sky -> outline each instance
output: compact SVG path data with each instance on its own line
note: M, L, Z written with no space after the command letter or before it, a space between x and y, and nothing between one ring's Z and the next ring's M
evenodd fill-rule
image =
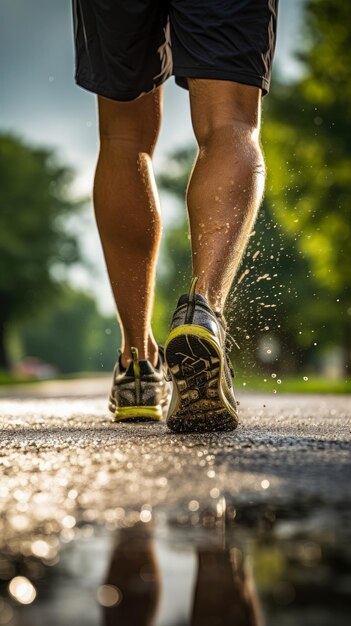
M74 56L71 0L0 0L0 132L8 129L32 143L54 147L60 160L72 166L76 172L74 187L72 191L75 195L90 195L98 147L96 96L77 86L74 81ZM194 141L191 126L187 91L175 85L173 76L166 81L163 123L154 159L156 174L168 153L177 147L188 145ZM98 300L101 310L108 313L114 309L106 277L102 255L90 207L87 217L80 223L74 219L71 224L80 239L83 250L93 264L93 270L75 269L70 272L70 280L76 285L92 291ZM280 0L277 43L274 71L287 80L297 77L301 69L294 57L294 52L303 46L302 13L303 0ZM166 225L174 218L177 208L168 197L161 197L161 207Z

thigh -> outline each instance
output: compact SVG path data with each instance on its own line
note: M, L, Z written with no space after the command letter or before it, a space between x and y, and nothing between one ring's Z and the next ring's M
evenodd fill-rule
M268 92L270 83L273 56L275 47L278 0L170 0L171 35L173 55L173 72L176 78L176 82L182 86L187 87L187 79L191 77L234 81L248 85L259 87L264 94Z
M162 113L163 87L161 86L146 94L134 100L127 102L119 102L98 95L99 130L101 140L108 139L112 139L117 140L121 143L135 147L138 151L152 154L155 146L160 128Z

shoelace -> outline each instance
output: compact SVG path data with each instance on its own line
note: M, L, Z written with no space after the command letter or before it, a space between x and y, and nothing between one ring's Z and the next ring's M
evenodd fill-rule
M234 346L238 349L240 350L240 346L239 345L231 334L226 329L226 347L229 353L230 352L231 352Z

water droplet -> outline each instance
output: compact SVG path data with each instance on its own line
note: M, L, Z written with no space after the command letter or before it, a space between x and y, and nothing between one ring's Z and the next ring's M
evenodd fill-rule
M63 527L66 528L70 529L74 527L76 524L76 518L70 515L67 515L63 518L62 523Z
M146 523L150 522L152 518L152 514L150 510L145 509L140 512L140 521L144 523Z
M191 500L188 504L188 509L193 512L198 510L199 508L199 502L196 500Z
M38 557L40 557L44 558L48 556L50 552L50 547L48 543L46 541L42 540L37 540L32 543L31 548L32 554Z
M219 493L220 493L218 488L214 488L210 490L210 496L213 498L217 498L219 497Z
M100 605L106 607L110 607L115 606L120 603L122 599L122 595L120 591L116 586L112 585L101 585L97 590L97 599Z
M33 602L37 595L35 587L32 584L29 579L23 576L17 576L10 581L9 585L9 589L10 593L19 603L24 604L30 604Z

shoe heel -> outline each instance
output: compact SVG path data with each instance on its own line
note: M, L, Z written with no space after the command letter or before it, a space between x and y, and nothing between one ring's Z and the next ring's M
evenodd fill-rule
M237 420L233 413L233 408L229 406L221 391L221 379L223 367L223 357L215 339L207 329L193 325L186 325L176 328L171 332L165 346L165 357L173 382L173 394L167 418L167 424L173 431L182 432L191 430L202 431L225 430L233 430L237 424Z

